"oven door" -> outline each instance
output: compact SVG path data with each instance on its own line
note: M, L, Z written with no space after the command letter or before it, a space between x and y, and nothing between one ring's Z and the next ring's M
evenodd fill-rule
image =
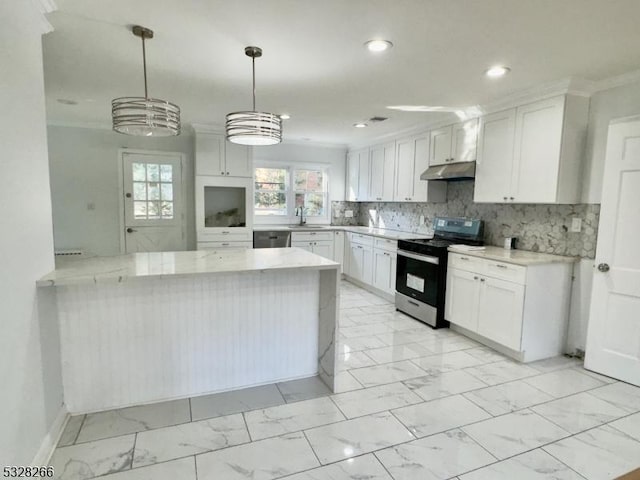
M396 291L408 297L437 308L437 297L438 291L440 260L436 257L419 254L402 250L397 250L397 258Z

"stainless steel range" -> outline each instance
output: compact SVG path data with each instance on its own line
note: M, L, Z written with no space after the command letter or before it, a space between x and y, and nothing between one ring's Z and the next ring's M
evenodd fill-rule
M481 220L460 218L435 217L434 222L434 236L430 239L398 240L398 247L395 303L396 309L410 315L435 328L449 327L449 322L444 319L444 312L448 247L454 244L482 245L484 224Z

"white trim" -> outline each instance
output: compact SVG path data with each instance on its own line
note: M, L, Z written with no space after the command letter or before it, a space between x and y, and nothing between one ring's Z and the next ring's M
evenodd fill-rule
M593 93L599 92L600 91L607 90L623 86L634 83L640 82L640 70L636 70L634 71L625 73L614 77L610 77L601 81L595 82Z
M181 152L158 151L137 149L123 147L118 150L118 193L119 227L120 233L119 237L121 254L126 254L125 224L124 189L124 168L123 164L124 160L124 153L155 155L166 156L180 156L181 176L182 202L180 215L181 219L182 242L185 251L187 247L186 218L187 213L186 208L187 199L186 196L186 181L184 173L185 171L185 154Z
M31 3L38 15L38 21L40 25L39 29L42 35L52 32L54 28L45 15L53 12L57 10L58 8L54 0L31 0Z
M62 405L51 426L43 439L39 448L30 465L41 466L48 465L52 455L62 435L70 417L65 405Z

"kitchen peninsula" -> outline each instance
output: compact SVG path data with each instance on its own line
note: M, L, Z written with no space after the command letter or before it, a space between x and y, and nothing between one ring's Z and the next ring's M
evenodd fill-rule
M339 264L296 248L257 250L234 249L179 252L145 253L62 261L55 270L37 282L38 288L55 288L59 320L65 402L71 413L83 413L186 397L317 375L333 390L335 367L335 339L338 316Z

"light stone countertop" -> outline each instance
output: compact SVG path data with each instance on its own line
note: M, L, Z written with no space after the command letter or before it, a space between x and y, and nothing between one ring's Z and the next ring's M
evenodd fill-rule
M99 257L59 260L56 269L36 282L38 287L73 285L91 283L118 283L134 278L169 277L205 274L247 272L271 270L285 270L300 269L313 270L338 269L340 264L298 248L276 248L272 249L228 249L174 252L139 253L107 257Z
M564 256L513 249L509 250L494 246L485 246L485 250L469 251L452 247L448 247L450 252L476 257L524 266L560 263L574 263L579 261L579 257L574 257Z
M287 225L253 225L253 231L284 231L297 232L320 231L341 231L357 233L395 240L403 239L430 238L434 235L431 232L419 233L406 232L388 229L375 228L364 226L345 226L323 225L306 225L302 227Z

